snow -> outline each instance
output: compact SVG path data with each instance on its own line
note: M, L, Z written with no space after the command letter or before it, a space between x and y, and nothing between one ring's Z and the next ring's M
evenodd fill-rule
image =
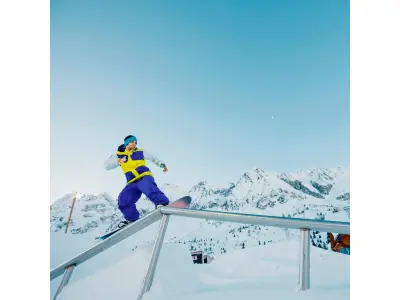
M299 234L298 230L195 219L173 216L169 222L153 288L143 299L205 299L210 300L224 298L233 299L273 297L279 299L293 297L299 299L317 297L348 297L349 278L348 269L348 256L335 253L330 250L325 232L311 232L312 243L321 248L312 247L311 272L311 291L296 293L298 266ZM193 208L254 214L340 221L349 221L350 190L348 169L309 169L294 173L276 173L253 167L235 182L219 189L206 181L200 182L188 191L176 185L166 184L161 188L171 200L189 194L193 199ZM139 290L159 224L157 222L148 227L79 266L74 271L68 287L62 292L64 299L111 299L123 297L132 299ZM99 243L94 238L115 227L122 217L115 199L106 193L91 195L80 193L76 201L67 234L65 228L74 194L66 195L51 205L50 227L51 241L51 269ZM194 265L191 260L190 251L201 250L215 258L209 265ZM137 205L143 216L154 209L154 205L143 196ZM55 293L61 280L61 276L50 283L51 296ZM292 182L301 182L300 188ZM291 180L286 182L283 178Z
M311 247L311 290L299 292L297 287L299 259L299 240L293 240L268 245L263 247L250 247L246 249L233 251L229 253L217 255L212 263L203 265L193 264L189 253L184 245L174 244L164 244L159 259L152 287L149 292L143 296L142 300L201 300L219 300L224 298L232 300L273 298L271 299L305 299L309 300L320 299L349 299L350 280L349 263L349 256L327 251L315 247ZM96 271L77 280L74 278L80 267L73 274L70 282L59 296L58 300L81 299L137 299L151 254L152 246L148 245L139 248L112 264L104 265Z

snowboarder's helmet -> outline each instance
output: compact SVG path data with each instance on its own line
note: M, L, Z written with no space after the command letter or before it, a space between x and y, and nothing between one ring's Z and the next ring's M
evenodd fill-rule
M126 146L130 143L134 141L137 143L137 141L136 137L132 135L127 135L129 136L125 137L124 141L124 145Z

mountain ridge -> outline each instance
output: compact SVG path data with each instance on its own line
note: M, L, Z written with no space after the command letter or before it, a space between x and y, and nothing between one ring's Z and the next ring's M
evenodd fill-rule
M199 182L187 191L176 184L165 184L160 187L172 201L185 195L190 195L193 200L191 208L277 216L348 221L348 212L350 203L349 168L315 169L308 169L297 172L270 172L254 166L235 181L224 187L214 187L205 180ZM202 249L211 255L217 252L223 253L232 248L242 248L254 245L262 245L273 242L297 237L297 231L276 228L221 222L183 218L176 219L172 217L173 224L167 236L167 241L188 244L189 249L194 250ZM80 193L76 201L69 226L69 234L80 234L99 235L115 228L122 216L117 207L117 201L107 193L92 195ZM68 194L51 204L51 231L55 233L65 229L72 202L73 194ZM154 205L143 195L137 206L141 217L154 210ZM327 239L318 232L312 232L312 242L317 246L327 249ZM150 235L144 235L141 239L135 242L136 247L141 244L151 242Z

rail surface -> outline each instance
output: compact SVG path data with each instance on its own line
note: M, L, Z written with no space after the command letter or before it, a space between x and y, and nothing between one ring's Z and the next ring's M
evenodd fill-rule
M294 218L280 217L251 214L247 214L206 210L185 209L162 207L160 211L164 214L201 219L208 219L218 221L230 222L277 227L283 228L300 229L311 229L326 232L332 232L336 233L349 234L350 230L350 226L349 222L327 221L321 220Z
M74 266L75 267L82 263L99 254L111 247L115 245L139 231L160 220L162 216L161 212L158 210L152 212L141 219L140 219L131 225L124 228L110 237L68 261L63 263L55 268L50 272L50 280L52 280L63 274L66 268L70 266Z

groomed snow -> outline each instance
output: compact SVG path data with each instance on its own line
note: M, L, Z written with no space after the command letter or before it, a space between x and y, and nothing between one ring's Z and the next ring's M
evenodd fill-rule
M193 264L190 253L185 245L179 244L164 244L162 249L152 287L150 291L144 295L143 300L219 300L223 299L236 300L250 299L299 300L303 299L312 300L349 299L350 287L349 256L340 254L314 247L311 248L311 289L305 292L299 292L297 288L299 257L299 244L298 240L289 241L269 244L263 247L250 247L217 255L212 263L203 265ZM70 284L65 287L58 299L63 300L94 299L98 300L123 299L137 299L148 263L151 255L152 245L146 245L139 248L119 258L114 256L112 263L108 254L108 261L103 263L99 257L96 262L96 270L73 278L79 271L79 266L72 276ZM117 248L114 253L122 253ZM128 244L123 247L128 248Z

